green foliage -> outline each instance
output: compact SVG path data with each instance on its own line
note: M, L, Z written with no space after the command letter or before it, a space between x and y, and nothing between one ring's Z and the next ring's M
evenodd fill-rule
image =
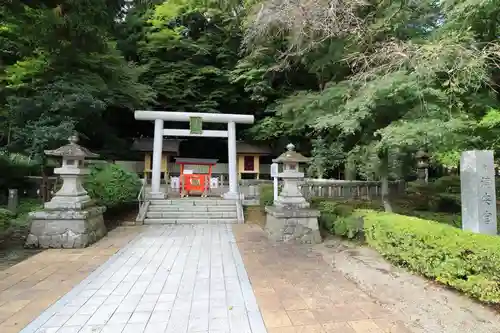
M40 165L22 155L3 152L4 153L0 153L0 189L1 193L0 196L6 196L8 189L12 188L14 189L18 189L20 193L29 186L26 176L39 174L38 173L40 169Z
M430 220L445 224L454 227L461 229L462 227L461 217L461 213L434 212L428 211L416 211L414 210L410 211L406 210L399 210L395 212L402 215L412 216L427 220Z
M43 208L43 202L38 198L21 198L17 210L17 214L15 218L11 220L11 226L14 228L29 228L31 224L31 221L28 214L31 212L39 210Z
M325 175L332 172L336 166L337 168L345 158L342 148L343 148L341 143L335 142L333 144L329 144L323 137L319 136L318 138L312 140L312 158L311 163L309 169L309 174L316 176L318 178L324 178Z
M321 214L319 218L319 223L322 228L336 235L343 236L349 238L353 238L357 233L357 228L350 229L351 225L349 223L349 216L352 215L353 210L351 206L345 205L340 204L342 203L328 201L324 201L319 203L317 208L320 210Z
M8 229L15 230L24 229L29 228L31 224L31 220L28 215L29 213L43 208L43 204L39 198L31 198L21 197L15 214L7 209L6 205L0 206L0 232L4 231Z
M461 208L460 176L444 176L428 183L418 182L412 182L408 183L407 192L409 201L411 201L414 209L419 210L424 210L446 212L459 212Z
M206 112L228 112L234 108L242 109L246 101L241 96L240 85L230 83L230 73L237 61L240 35L237 13L239 7L231 7L230 2L188 0L164 1L143 14L142 34L137 42L137 52L140 63L145 65L148 71L142 75L142 81L151 86L157 93L157 102L177 111ZM229 9L235 9L234 13L228 12Z
M7 230L10 226L11 225L11 221L15 216L16 215L12 212L6 209L0 208L0 232Z
M495 304L500 304L500 286L497 281L500 274L500 239L496 236L491 236L466 232L456 228L435 222L412 217L366 210L359 210L354 215L363 217L365 228L365 235L368 243L378 251L386 258L392 262L461 291L484 302Z
M149 87L137 82L142 70L127 62L117 50L112 37L116 17L121 9L124 1L73 0L21 3L0 8L0 16L8 19L0 25L0 41L4 38L10 38L9 48L0 54L0 115L3 119L2 138L9 149L25 153L39 162L44 162L43 150L57 147L77 129L84 137L91 137L96 146L102 146L104 141L116 139L117 132L109 127L109 113L118 110L126 112L145 105L153 99L154 95Z
M359 201L342 201L326 200L322 198L314 198L312 201L312 206L320 211L319 223L321 228L332 234L350 239L361 239L363 236L363 223L358 217L353 215L353 212L358 208L372 208L374 203Z
M271 184L261 184L260 187L260 195L259 197L260 201L260 205L262 208L273 205L274 199L274 194L273 185Z
M34 211L43 207L43 204L40 199L36 198L21 198L21 199L18 206L17 211L18 216L21 215Z
M479 125L490 129L495 128L500 126L500 111L496 109L490 109L486 114L481 120L479 123Z
M495 150L497 153L500 149L500 113L499 108L490 108L479 122L477 130L479 135L481 136L481 142L486 142L485 148Z
M458 169L459 165L461 152L457 150L451 150L453 151L438 152L434 153L432 157L436 161L445 167L454 169Z
M141 187L141 182L137 174L129 172L115 164L107 163L92 164L90 176L89 174L85 182L84 186L91 198L95 200L99 205L103 205L109 208L112 208L135 201L136 200Z
M315 77L316 84L301 86L291 79L287 85L296 88L289 92L283 91L278 103L267 106L266 119L257 124L261 137L273 138L277 132L281 135L300 133L309 144L319 132L327 141L323 146L336 145L345 154L361 155L356 166L362 170L357 174L368 179L399 176L404 173L391 170L397 164L400 172L408 168L408 153L425 147L429 152L439 154L435 160L448 166L457 164L456 154L448 153L470 148L500 148L497 137L499 100L496 88L500 82L498 72L498 37L497 11L493 3L466 1L422 1L417 3L383 2L372 4L357 1L340 4L328 11L322 10L325 3L318 1L307 6L291 1L262 0L252 5L255 9L248 18L244 33L246 49L252 50L240 63L239 78L245 78L246 88L266 87L275 82L273 75L278 67L282 73L297 69L299 64ZM275 57L274 61L261 62L253 58L263 50ZM379 156L387 153L391 162L380 161ZM267 51L273 45L275 52ZM255 66L247 66L252 60ZM371 154L360 154L363 150Z
M351 174L366 179L386 179L408 176L416 161L407 157L422 147L427 149L438 163L456 166L458 151L471 148L500 150L500 132L498 87L500 83L497 1L479 2L472 0L368 3L360 1L341 2L324 11L326 1L300 2L288 0L230 1L208 0L134 0L130 1L72 0L40 0L36 1L9 1L0 8L0 143L12 151L21 152L40 162L44 162L43 150L58 146L76 129L91 149L106 152L128 149L132 137L151 136L151 127L135 123L131 110L148 108L181 111L255 114L257 124L245 134L264 140L295 142L304 154L313 156L311 174L329 176L347 160L357 169Z

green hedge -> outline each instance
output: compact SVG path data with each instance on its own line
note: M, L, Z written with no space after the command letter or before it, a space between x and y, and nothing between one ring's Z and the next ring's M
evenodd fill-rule
M351 239L355 238L359 239L363 239L363 226L359 219L353 215L354 211L360 208L379 209L382 207L375 202L367 201L341 201L329 200L322 198L314 198L311 203L312 207L319 210L321 214L318 220L321 228L333 234Z
M137 200L138 194L142 185L140 179L137 174L125 170L116 164L108 163L99 163L91 165L91 172L85 182L84 186L90 197L94 199L99 205L103 205L111 209Z
M365 235L367 242L385 257L392 262L461 291L484 302L500 304L500 237L471 233L440 223L419 218L369 210L358 210L352 215L363 218Z

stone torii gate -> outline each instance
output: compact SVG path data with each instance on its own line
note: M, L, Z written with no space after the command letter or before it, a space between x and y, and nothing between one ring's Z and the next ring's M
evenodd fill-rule
M165 136L202 137L220 137L228 139L229 190L224 196L226 199L237 199L239 195L237 174L236 137L236 123L245 124L250 124L254 123L254 115L227 114L205 113L173 112L163 111L147 111L137 110L134 115L136 120L143 120L154 121L154 132L152 174L151 199L164 199L166 194L161 191L160 183L161 177L161 161L163 138ZM164 121L190 122L190 129L164 129ZM203 122L214 123L227 123L227 131L217 130L203 130Z

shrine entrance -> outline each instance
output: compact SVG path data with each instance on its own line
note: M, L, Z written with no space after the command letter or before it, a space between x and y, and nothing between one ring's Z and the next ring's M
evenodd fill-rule
M203 197L207 197L211 188L212 168L216 165L217 161L216 159L206 159L184 158L175 158L176 164L180 165L180 177L179 192L181 197L192 195L200 195Z
M229 190L223 197L230 199L237 199L239 195L237 169L236 142L236 123L245 124L254 124L254 116L250 115L227 114L205 113L171 112L163 111L135 111L135 119L140 120L154 121L154 134L153 149L152 168L151 191L150 196L154 199L164 199L165 195L160 186L161 181L162 145L164 136L185 137L219 137L228 139L228 166ZM190 129L164 129L164 121L190 122ZM203 123L227 123L227 130L203 130Z

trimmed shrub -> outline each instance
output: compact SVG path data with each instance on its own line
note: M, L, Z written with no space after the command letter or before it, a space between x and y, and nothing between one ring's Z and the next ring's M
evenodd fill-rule
M105 206L109 208L114 208L137 200L137 196L142 186L139 176L136 174L125 170L116 164L108 163L91 164L91 172L85 182L84 186L90 197L96 200L97 204Z
M312 205L312 206L320 211L319 224L321 228L333 234L350 239L358 238L358 239L363 237L363 228L362 221L358 217L353 215L355 206L347 202L342 202L330 200L318 199L314 199Z
M364 221L365 234L367 242L391 262L461 291L484 302L495 304L500 304L500 237L471 233L440 223L419 218L369 210L357 210L352 216L362 217Z

